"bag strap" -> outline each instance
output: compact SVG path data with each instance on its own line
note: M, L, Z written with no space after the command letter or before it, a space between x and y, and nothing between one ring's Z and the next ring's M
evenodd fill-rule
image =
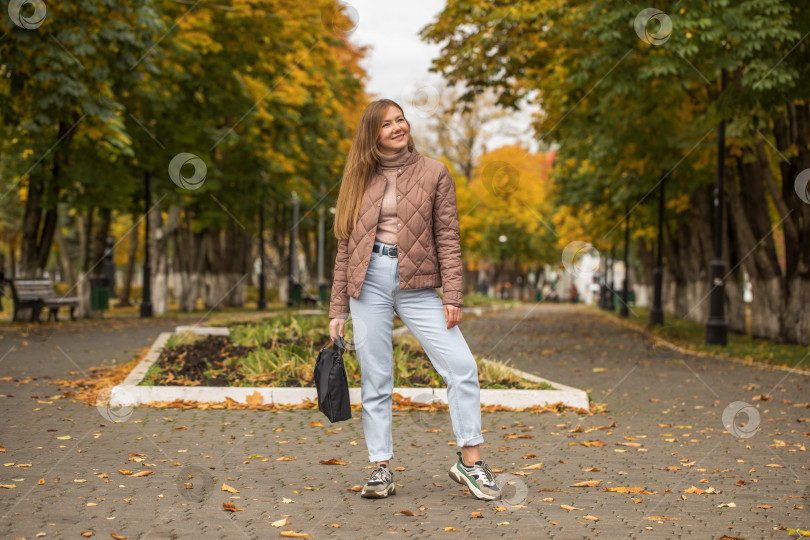
M338 334L333 341L333 346L334 350L338 351L341 356L342 356L346 348L346 344L343 338Z

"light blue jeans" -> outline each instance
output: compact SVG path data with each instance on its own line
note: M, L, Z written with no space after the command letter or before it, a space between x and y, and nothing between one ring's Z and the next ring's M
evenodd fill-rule
M392 422L392 396L394 385L392 331L395 312L419 341L434 367L446 382L450 416L458 447L482 444L480 391L476 362L458 326L448 330L442 301L435 288L399 289L399 258L372 252L365 279L358 299L350 296L350 311L352 317L355 347L361 370L362 425L371 462L385 461L393 457Z

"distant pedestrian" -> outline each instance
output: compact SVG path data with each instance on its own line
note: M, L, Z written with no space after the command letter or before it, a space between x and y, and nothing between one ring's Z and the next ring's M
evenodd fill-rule
M344 334L344 322L352 313L355 346L361 370L362 423L370 461L377 464L360 493L365 498L381 498L396 493L390 461L393 456L392 423L393 363L393 319L395 312L420 342L432 364L447 383L450 418L460 452L449 472L452 479L468 488L474 497L488 501L500 498L500 490L489 465L481 458L479 446L482 442L480 390L476 362L457 324L462 320L463 282L459 224L454 181L447 167L440 161L422 156L415 148L408 123L400 106L391 100L383 99L370 103L363 112L347 158L336 207L334 232L338 241L329 314L331 338ZM441 299L435 290L440 285L444 291Z

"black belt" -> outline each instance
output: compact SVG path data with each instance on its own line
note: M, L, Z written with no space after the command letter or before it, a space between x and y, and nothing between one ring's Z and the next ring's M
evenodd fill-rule
M384 245L375 243L373 246L373 252L380 253L387 255L392 258L397 257L397 246L395 245L391 247L385 246Z

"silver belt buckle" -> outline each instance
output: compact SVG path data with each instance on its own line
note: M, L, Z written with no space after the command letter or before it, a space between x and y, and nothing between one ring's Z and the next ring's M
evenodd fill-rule
M391 248L390 246L387 250L386 256L387 254L390 258L394 258L397 257L397 246L395 245ZM393 250L393 254L392 256L392 252Z

